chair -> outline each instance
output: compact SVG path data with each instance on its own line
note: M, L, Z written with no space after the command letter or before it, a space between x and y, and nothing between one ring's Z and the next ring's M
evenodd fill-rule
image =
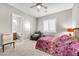
M13 40L13 33L3 33L2 36L1 44L2 46L2 50L4 53L4 46L9 44L13 44L14 49L15 47L15 40Z
M30 40L37 40L41 37L42 33L39 31L37 32L35 32L35 33L31 35Z

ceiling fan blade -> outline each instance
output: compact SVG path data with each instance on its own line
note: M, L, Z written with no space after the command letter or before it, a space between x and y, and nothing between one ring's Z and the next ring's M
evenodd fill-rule
M37 7L36 6L38 5L34 5L29 8Z
M43 5L39 5L42 7L46 9L47 9L47 7Z
M42 5L42 3L38 3L35 5Z

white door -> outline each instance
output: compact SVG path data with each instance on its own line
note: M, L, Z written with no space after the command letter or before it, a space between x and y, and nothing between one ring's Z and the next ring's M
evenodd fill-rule
M23 18L21 16L14 14L12 16L12 32L16 32L17 33L17 37L18 39L22 39L23 38L22 34L23 36Z

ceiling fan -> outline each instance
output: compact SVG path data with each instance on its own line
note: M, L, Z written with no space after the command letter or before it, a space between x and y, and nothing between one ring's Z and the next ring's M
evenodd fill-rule
M41 8L47 9L48 7L44 5L42 4L44 3L36 3L36 4L30 7L31 8L35 8L35 6L38 10L39 12Z

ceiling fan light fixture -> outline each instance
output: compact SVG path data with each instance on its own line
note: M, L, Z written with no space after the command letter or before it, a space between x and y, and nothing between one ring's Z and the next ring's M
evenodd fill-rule
M39 5L36 7L39 9L42 7Z
M40 9L45 9L45 12L47 12L47 8L49 7L46 6L42 4L44 3L36 3L36 4L30 7L31 8L32 8L36 7L38 12L42 10Z

